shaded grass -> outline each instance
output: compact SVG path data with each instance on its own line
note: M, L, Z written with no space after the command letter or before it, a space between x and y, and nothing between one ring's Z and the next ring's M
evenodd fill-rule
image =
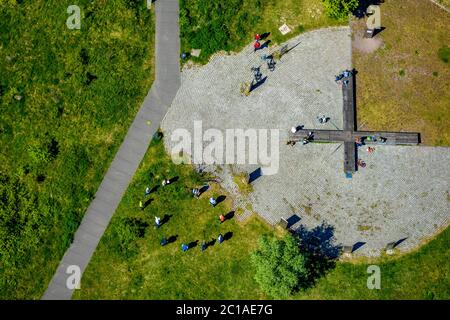
M356 50L352 51L354 66L359 72L357 78L358 123L364 127L360 129L421 132L422 142L428 145L450 145L450 132L448 124L450 120L449 106L450 96L450 69L445 61L448 38L448 13L427 0L412 0L398 1L388 0L381 5L382 15L382 25L386 28L378 35L385 44L375 52L363 55ZM353 32L361 32L364 27L364 21L353 22Z
M59 1L1 1L0 6L0 145L0 177L2 181L0 189L0 299L38 299L43 294L85 211L153 80L153 15L142 2L139 6L127 1L81 1L77 4L81 10L81 30L69 30L66 26L68 3Z
M204 183L209 177L200 175L190 165L174 165L165 151L162 142L153 141L139 169L103 237L82 279L82 289L74 295L74 299L221 299L264 298L253 278L254 271L249 258L256 245L259 235L272 232L267 225L254 215L243 223L237 221L235 216L221 224L218 217L231 211L232 199L228 198L213 209L207 200L224 194L216 183L198 199L192 196L191 189ZM128 217L139 218L149 224L143 237L135 239L127 251L120 252L120 239L116 230L122 228L121 220ZM147 186L151 188L161 183L163 178L179 176L178 182L161 188L149 196L153 200L143 212L139 210L138 204ZM231 238L220 245L217 242L202 252L200 248L202 242L216 239L219 233L225 234L232 232ZM171 215L169 221L158 229L153 228L154 216L162 217L166 214ZM178 236L176 241L162 247L159 240L164 237ZM181 244L194 242L198 240L197 246L185 252L181 252Z
M226 2L219 0L181 0L180 4L181 52L191 52L191 49L202 49L201 56L191 58L194 62L203 64L207 62L211 55L219 51L237 51L252 41L256 33L262 34L270 32L271 45L281 43L301 33L317 28L342 25L348 21L336 21L326 16L322 2L318 0L287 0L283 1L271 0L230 0ZM293 30L283 37L278 28L285 23Z
M296 299L438 299L447 300L450 296L450 274L449 270L450 252L450 229L448 228L433 240L417 251L397 258L386 256L376 260L360 259L354 263L346 262L339 262L334 269L317 282L315 287L295 296ZM381 290L371 290L366 287L368 275L367 268L371 265L379 265L381 273Z

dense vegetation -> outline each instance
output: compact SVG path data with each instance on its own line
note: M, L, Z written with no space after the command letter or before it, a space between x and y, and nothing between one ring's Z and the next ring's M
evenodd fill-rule
M81 11L81 30L69 30L66 25L68 3L59 1L0 1L0 145L0 299L40 298L53 274L128 127L150 86L153 75L153 18L144 1L77 1Z
M276 298L287 298L296 290L297 290L307 281L308 273L306 266L305 258L300 251L297 241L292 236L288 235L281 239L262 237L260 240L259 248L253 253L252 258L253 263L256 270L255 279L258 283L263 291Z
M341 249L340 246L335 244L333 236L335 229L331 226L323 223L310 230L302 226L291 234L287 234L283 239L278 239L274 238L270 239L264 236L261 238L258 250L252 254L252 260L256 271L255 278L264 292L275 298L287 298L299 292L304 292L308 289L313 287L321 278L334 268Z
M272 44L280 43L297 34L311 29L342 24L342 21L330 18L325 13L321 0L286 0L282 1L274 0L180 0L180 23L182 47L182 52L189 52L193 49L202 49L200 58L193 58L195 62L205 63L212 54L222 50L227 51L235 51L250 43L257 32L261 34L269 32ZM284 36L277 29L285 22L293 31Z
M346 19L358 6L360 2L360 0L322 0L326 9L327 15L335 19Z

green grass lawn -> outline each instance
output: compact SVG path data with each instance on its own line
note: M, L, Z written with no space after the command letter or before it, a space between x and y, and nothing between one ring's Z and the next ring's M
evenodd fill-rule
M136 6L134 1L77 1L81 10L81 30L69 30L66 25L68 3L64 1L37 1L0 1L0 10L0 187L0 299L39 299L46 288L81 219L129 126L153 81L154 19L143 0Z
M153 142L102 239L82 279L82 289L74 295L75 299L217 299L264 298L253 278L253 268L249 259L249 254L255 247L260 235L271 232L271 228L254 216L244 223L237 222L236 216L220 225L218 217L231 211L232 200L228 198L213 209L208 200L210 196L216 197L223 194L217 184L210 182L211 188L197 199L192 196L191 191L193 187L201 186L209 177L198 174L191 165L175 165L165 152L162 142ZM154 199L142 212L137 204L143 198L146 187L152 188L161 184L162 179L179 177L178 181L165 187L161 187L146 199ZM219 233L225 234L232 232L232 237L223 243L210 246L203 253L200 249L201 242L216 239ZM143 232L137 232L131 237L124 236L129 230L125 221L138 220ZM162 218L165 214L170 215L170 220L159 229L154 229L153 224L156 215ZM197 246L184 253L181 249L181 244L196 241L199 241ZM163 247L159 244L162 237L177 236L177 240Z
M321 0L229 0L225 2L221 0L180 0L180 21L182 52L191 52L191 49L203 49L199 58L192 57L192 61L203 64L207 62L210 56L219 51L237 51L252 41L256 33L262 34L267 32L271 33L269 38L273 44L281 43L294 36L309 30L323 27L347 24L349 21L336 21L326 16ZM283 36L278 29L285 22L293 31Z
M408 0L400 1L386 0L381 6L381 15L382 26L386 28L377 36L383 41L383 45L376 51L365 54L353 49L353 59L354 67L358 70L357 81L357 87L358 123L366 129L374 130L407 131L420 132L423 143L429 145L450 146L450 132L449 128L450 118L449 106L450 96L450 66L448 61L449 51L448 23L449 19L448 13L428 0ZM366 27L362 20L353 24L353 31L361 30Z
M217 185L212 184L212 188L199 199L192 198L191 188L202 184L208 177L197 174L190 165L175 165L165 152L162 142L153 141L140 167L99 245L83 277L80 291L75 292L74 299L260 299L269 298L259 288L254 279L255 269L250 260L250 255L255 250L259 236L266 234L279 237L283 235L283 231L269 226L254 215L245 222L238 222L235 217L222 224L218 224L218 216L229 212L232 199L228 198L214 209L208 203L208 197L224 194ZM293 299L415 299L422 298L449 299L449 254L450 230L447 230L416 252L395 258L383 257L374 261L359 259L354 262L340 262L324 277L318 280L315 287L294 295ZM186 252L181 251L181 244L199 240L199 245L204 240L216 238L219 233L233 232L231 239L221 244L215 244L202 253L198 245ZM143 198L145 188L159 185L163 179L177 176L181 178L172 185L162 187L148 197L154 200L142 213L137 203ZM367 266L377 264L381 269L381 290L367 290ZM153 224L155 215L162 218L165 214L172 215L168 223L155 230ZM175 242L163 247L159 243L162 236L170 237L175 235L179 236ZM133 226L139 225L130 236L130 224L125 221L134 221Z
M316 283L315 287L295 296L296 299L435 299L448 300L450 296L450 229L448 228L434 239L416 251L399 257L384 256L378 259L358 259L354 262L339 262L334 269ZM366 285L368 276L367 269L369 265L376 265L380 267L381 277L381 290L369 290Z

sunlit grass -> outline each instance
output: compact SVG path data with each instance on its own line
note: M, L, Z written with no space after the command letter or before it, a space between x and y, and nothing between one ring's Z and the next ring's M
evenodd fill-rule
M116 151L153 81L153 62L154 24L153 13L146 9L144 1L135 8L130 1L83 1L77 3L81 11L81 30L69 30L66 25L68 3L63 1L39 1L0 1L0 144L0 174L2 178L0 212L0 299L39 299L47 286Z
M411 0L399 1L387 0L381 6L383 31L378 35L385 43L377 51L367 54L362 54L353 49L353 59L354 67L358 70L357 81L357 94L358 124L366 129L376 130L407 131L420 132L423 144L446 146L450 146L450 132L449 128L450 118L449 106L450 96L450 71L449 64L445 62L445 49L448 44L448 13L427 0ZM364 28L364 21L359 21L353 25L355 30Z

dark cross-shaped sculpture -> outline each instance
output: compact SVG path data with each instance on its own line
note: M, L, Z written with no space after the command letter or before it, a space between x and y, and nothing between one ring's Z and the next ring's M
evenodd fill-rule
M328 130L300 129L290 135L290 141L296 142L305 139L311 131L313 134L310 141L331 142L344 142L344 172L350 177L357 169L357 143L374 144L403 145L416 145L420 143L420 133L404 132L385 132L363 131L357 131L356 124L356 96L355 94L356 88L354 72L351 72L348 78L342 78L343 104L343 122L344 126L343 130Z

